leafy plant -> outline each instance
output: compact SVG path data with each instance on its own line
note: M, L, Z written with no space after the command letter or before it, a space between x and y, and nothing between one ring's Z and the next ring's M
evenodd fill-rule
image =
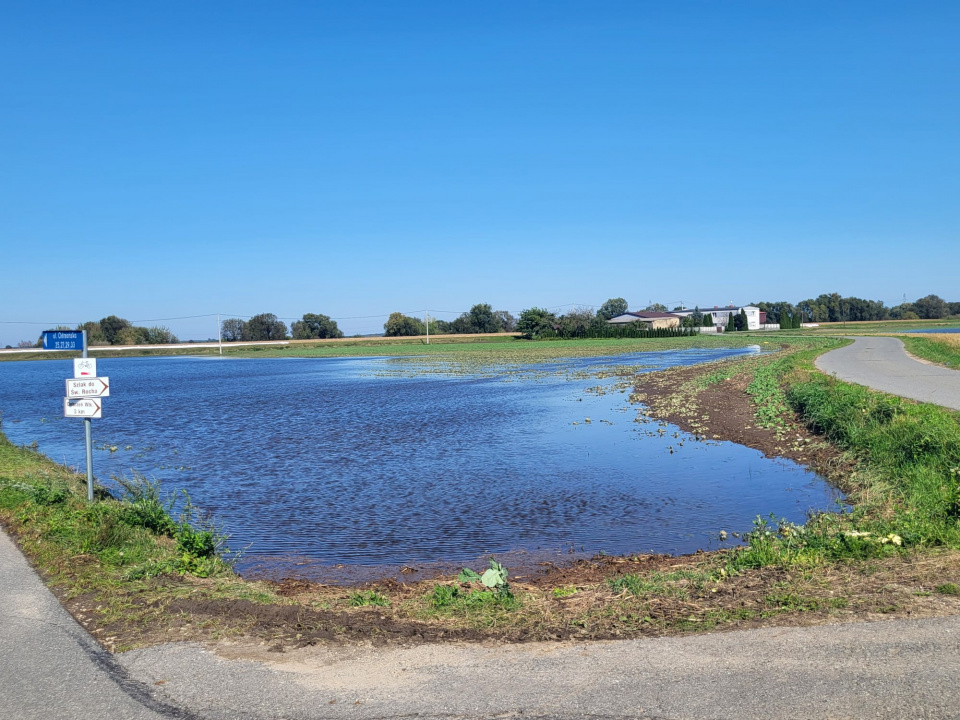
M507 581L508 573L507 569L493 558L490 558L490 567L481 574L479 574L468 568L463 568L458 578L462 582L479 582L487 588L501 592L509 592L509 587Z
M363 607L367 606L388 607L390 603L387 597L375 591L359 591L351 594L349 598L349 605L352 607Z

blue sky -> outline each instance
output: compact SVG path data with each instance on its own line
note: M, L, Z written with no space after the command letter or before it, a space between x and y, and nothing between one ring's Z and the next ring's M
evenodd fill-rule
M462 311L479 301L516 312L529 306L595 305L621 295L635 308L653 302L703 304L803 298L832 291L895 303L930 293L960 301L960 43L960 4L953 2L600 2L321 2L5 3L0 31L0 263L0 345L36 336L43 324L120 315L134 321L208 314L331 314L348 334L378 331L390 311ZM184 339L215 335L215 319L164 321Z

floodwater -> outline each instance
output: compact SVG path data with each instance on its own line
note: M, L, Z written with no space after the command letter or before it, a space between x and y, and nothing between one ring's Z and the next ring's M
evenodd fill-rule
M802 522L810 509L835 509L839 495L820 478L790 461L766 459L756 451L732 443L698 441L672 426L638 421L638 409L614 378L598 379L592 373L617 365L644 365L645 369L690 364L759 350L699 349L603 358L573 359L524 368L429 372L403 359L232 359L192 357L99 359L99 375L110 377L111 397L104 399L103 419L93 421L94 465L98 479L137 471L162 481L166 489L187 489L195 505L213 514L231 538L230 547L246 553L240 570L269 558L292 557L326 564L377 565L467 561L492 552L687 552L716 546L719 531L746 531L759 513ZM4 431L15 444L38 443L39 450L55 460L84 469L83 422L61 417L64 380L72 374L72 361L0 362L0 402Z
M951 328L933 328L923 329L907 330L903 332L907 333L960 333L960 327L955 327Z

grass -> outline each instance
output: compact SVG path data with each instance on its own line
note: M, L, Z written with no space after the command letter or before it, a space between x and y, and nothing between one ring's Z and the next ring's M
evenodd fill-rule
M923 337L909 336L900 336L906 347L907 351L916 357L948 367L960 370L960 334L942 334L932 333Z

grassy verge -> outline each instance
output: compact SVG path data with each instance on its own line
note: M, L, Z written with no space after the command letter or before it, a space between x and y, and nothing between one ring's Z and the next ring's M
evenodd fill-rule
M915 356L925 360L955 369L960 369L960 334L937 334L933 333L926 337L900 336L905 345L908 352Z
M425 641L507 639L613 638L893 615L921 616L960 612L960 426L956 413L880 394L827 377L815 371L812 360L837 339L799 339L784 353L682 370L692 374L663 406L688 413L693 422L711 422L697 402L702 395L720 396L747 412L747 424L768 428L788 446L802 422L845 455L844 472L835 476L853 506L849 512L816 516L802 526L764 517L742 533L743 546L685 557L643 556L601 557L487 586L473 574L415 582L382 581L359 587L339 587L292 580L277 583L243 581L218 557L216 533L187 508L177 513L150 483L130 482L125 499L102 496L96 506L85 503L83 480L27 448L16 447L0 436L0 518L70 610L109 648L125 648L154 642L247 635L282 647L335 640ZM524 343L524 358L564 350L562 343ZM625 341L597 341L594 350L609 353Z

